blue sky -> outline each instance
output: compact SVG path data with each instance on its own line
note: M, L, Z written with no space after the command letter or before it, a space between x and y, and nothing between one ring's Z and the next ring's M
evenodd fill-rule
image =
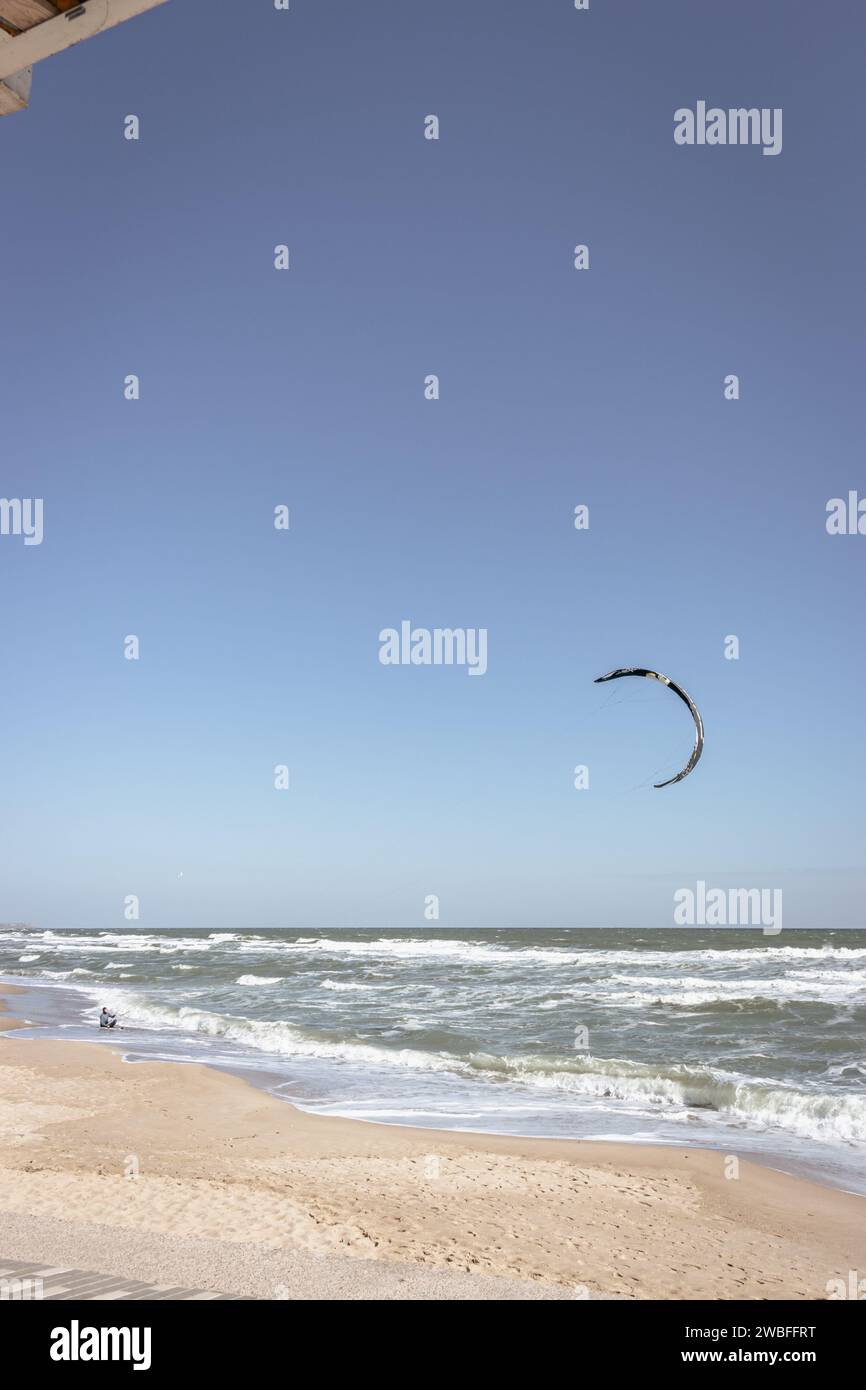
M787 926L863 926L863 537L825 534L826 500L866 486L862 441L863 11L859 5L601 3L580 14L567 1L297 1L286 15L260 0L243 8L194 0L171 3L36 67L30 111L0 121L5 269L0 496L45 498L44 544L0 536L3 635L0 917L51 926L121 926L124 895L139 895L142 926L424 926L424 895L439 894L442 926L670 925L673 888L695 882L784 888ZM420 627L486 627L489 671L380 666L377 633L407 617ZM783 108L784 149L676 147L672 113L695 103ZM633 663L666 671L694 695L707 725L706 752L693 777L661 792L647 785L685 761L693 737L687 712L662 689L594 687L596 674ZM126 373L141 376L141 400L123 400ZM290 791L273 790L274 764L290 766ZM273 270L275 244L290 245L291 270ZM589 244L590 270L572 269L574 244ZM288 534L271 525L277 503L292 508ZM141 140L122 139L126 114L141 117ZM723 377L740 376L741 400L723 400ZM575 764L590 766L590 791L573 790ZM441 376L441 400L423 399L426 374ZM127 633L141 637L141 660L123 660ZM591 507L588 532L571 525L577 503ZM740 661L724 660L725 635L740 637ZM441 119L439 142L422 138L429 112Z

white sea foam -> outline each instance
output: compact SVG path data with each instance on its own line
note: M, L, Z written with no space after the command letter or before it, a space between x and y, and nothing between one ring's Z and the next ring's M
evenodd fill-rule
M508 1080L516 1085L638 1105L649 1113L662 1109L670 1119L674 1113L696 1108L715 1112L725 1120L743 1122L756 1129L776 1128L810 1140L865 1144L866 1140L866 1096L847 1094L833 1095L768 1081L750 1080L720 1070L679 1065L659 1069L628 1060L587 1057L502 1056L480 1052L463 1058L444 1052L379 1047L373 1044L317 1038L286 1022L226 1016L187 1006L177 1009L149 1003L132 994L114 1002L128 1024L199 1034L279 1056L354 1063L377 1069L451 1073L480 1080Z
M91 976L95 973L89 969L81 968L75 968L64 970L54 970L45 968L38 972L38 977L66 980L76 976L80 977L87 976Z
M134 995L112 1003L123 1015L127 1024L164 1030L180 1029L189 1032L226 1040L279 1056L350 1061L424 1071L461 1069L459 1061L444 1054L439 1055L406 1049L388 1049L369 1044L316 1039L285 1022L225 1016L186 1006L178 1009L147 1003Z
M161 955L191 952L208 953L239 948L240 953L338 956L347 959L367 957L379 960L434 960L484 965L578 965L602 970L615 966L657 965L666 969L686 965L693 968L712 963L724 966L744 963L771 965L791 961L840 962L866 959L866 949L832 945L808 947L763 943L754 947L708 948L694 950L640 949L577 948L570 946L516 946L469 938L383 936L361 940L323 936L289 938L251 933L218 932L204 937L118 931L87 935L77 933L27 930L14 938L38 942L63 951L156 953Z
M268 985L280 982L285 977L279 976L272 976L268 977L249 974L245 974L238 977L236 981L237 985L254 987L260 985Z
M839 1002L855 1001L861 995L866 1003L866 981L862 972L826 971L813 975L800 970L794 979L789 973L765 977L726 978L673 975L611 975L605 982L605 1003L614 1006L625 1007L660 1004L679 1006L696 1006L727 1002L745 1005L752 1001L766 1001L781 1005L786 1001ZM594 981L570 987L569 994L575 998L594 997L598 989Z
M370 940L337 939L322 937L266 942L273 954L331 955L348 959L356 958L453 961L465 964L494 965L582 965L602 970L615 965L654 965L673 968L683 965L698 966L703 963L735 964L743 962L762 965L791 960L866 960L866 948L767 946L725 949L711 948L686 951L578 949L557 946L533 947L514 947L468 939L382 937ZM245 948L250 939L244 938Z
M777 1127L800 1137L830 1142L866 1143L866 1097L847 1094L834 1096L768 1082L750 1081L721 1071L677 1066L664 1070L622 1060L589 1058L552 1066L549 1058L492 1058L481 1054L472 1059L481 1071L503 1072L532 1086L561 1090L581 1095L641 1103L650 1107L711 1109L724 1118L744 1120L759 1128Z

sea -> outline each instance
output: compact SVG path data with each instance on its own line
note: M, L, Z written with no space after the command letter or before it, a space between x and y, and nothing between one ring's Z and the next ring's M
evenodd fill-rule
M206 1063L241 1075L309 1112L394 1124L486 1133L695 1146L753 1159L848 1190L866 1194L866 931L787 931L775 937L744 929L331 930L317 933L276 930L142 930L138 926L111 931L0 926L0 977L31 988L10 1006L33 1025L16 1036L95 1041L118 1048L132 1065L155 1059ZM103 1004L117 1012L123 1032L99 1033L96 1019Z

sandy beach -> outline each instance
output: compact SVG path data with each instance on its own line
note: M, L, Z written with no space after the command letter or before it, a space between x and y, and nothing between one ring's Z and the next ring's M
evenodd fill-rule
M828 1281L866 1267L866 1200L740 1161L734 1178L729 1155L701 1150L458 1134L310 1116L235 1077L202 1066L167 1063L126 1064L118 1051L80 1043L36 1042L10 1037L0 1039L0 1254L8 1258L54 1260L151 1281L191 1282L203 1288L260 1298L452 1298L821 1299ZM25 1001L7 988L11 1008L25 1013Z

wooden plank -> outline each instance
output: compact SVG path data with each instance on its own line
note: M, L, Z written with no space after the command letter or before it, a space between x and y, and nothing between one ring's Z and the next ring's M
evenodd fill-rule
M22 31L30 28L48 19L55 18L58 13L58 6L48 0L0 0L0 22L6 21L8 25Z

